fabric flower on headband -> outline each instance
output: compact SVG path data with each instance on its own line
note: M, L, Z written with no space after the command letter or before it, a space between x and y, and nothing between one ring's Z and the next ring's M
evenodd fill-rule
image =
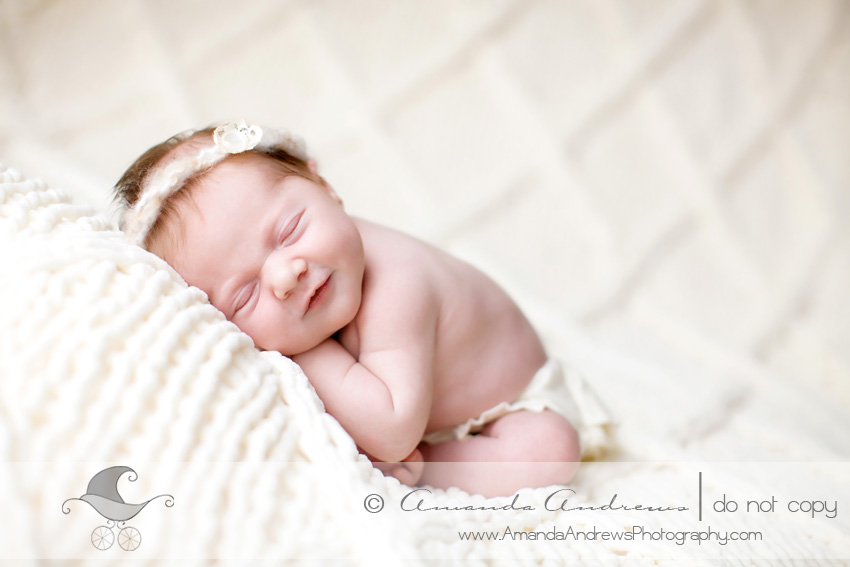
M235 154L241 153L252 149L261 141L263 134L262 128L256 125L248 126L244 120L236 122L230 122L220 126L215 129L213 137L216 148L224 153Z

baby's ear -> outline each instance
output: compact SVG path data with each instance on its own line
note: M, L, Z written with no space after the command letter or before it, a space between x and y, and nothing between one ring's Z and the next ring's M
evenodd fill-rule
M307 160L307 165L310 172L318 179L320 184L338 204L343 205L343 203L341 199L335 191L327 181L319 175L318 171L318 167L316 161L312 159Z
M308 159L306 163L307 166L309 170L314 176L319 177L318 170L317 162L316 161L312 159Z

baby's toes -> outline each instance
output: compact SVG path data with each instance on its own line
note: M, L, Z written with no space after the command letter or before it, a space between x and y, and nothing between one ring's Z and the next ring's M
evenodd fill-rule
M401 463L409 473L411 478L410 482L405 482L405 484L413 485L420 480L424 471L425 464L424 457L421 451L417 448Z
M412 453L401 462L382 462L378 461L372 462L374 466L383 472L384 476L392 476L398 480L403 484L411 486L415 485L422 476L424 469L424 459L422 453L416 448Z

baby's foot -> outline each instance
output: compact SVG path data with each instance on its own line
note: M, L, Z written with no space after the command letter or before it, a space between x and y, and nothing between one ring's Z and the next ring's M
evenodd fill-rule
M373 461L373 466L382 471L385 476L391 476L397 479L403 484L410 486L414 486L421 478L424 470L424 459L421 451L417 448L401 462L391 462Z

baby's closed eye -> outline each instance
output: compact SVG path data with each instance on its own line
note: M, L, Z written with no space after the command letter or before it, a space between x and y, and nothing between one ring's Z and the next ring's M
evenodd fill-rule
M297 241L303 231L301 229L301 220L305 211L302 210L286 223L278 233L277 242L279 246L285 246L290 245Z
M255 281L243 287L236 296L234 301L233 316L234 316L249 305L257 292L259 287L259 283Z

